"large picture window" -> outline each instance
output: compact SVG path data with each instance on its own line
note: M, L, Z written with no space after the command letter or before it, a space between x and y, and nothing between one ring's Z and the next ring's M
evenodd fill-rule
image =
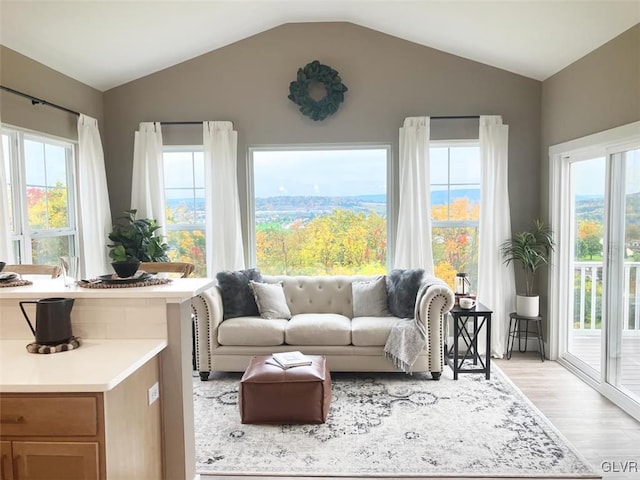
M480 207L481 184L480 173L480 150L477 142L432 142L430 150L430 170L432 217L432 240L435 274L453 287L456 272L467 272L471 279L472 285L477 285L478 254L478 230Z
M195 265L193 276L206 278L205 212L205 190L204 157L202 146L196 147L166 147L163 154L166 207L166 220L167 242L170 246L169 259L176 262L189 262Z
M75 192L74 145L70 142L34 133L3 127L2 146L7 170L6 174L9 185L10 199L10 223L13 235L15 259L21 263L50 264L58 264L60 255L75 255L77 234L75 215Z
M388 215L387 176L389 149L386 145L348 148L290 148L250 149L250 178L253 195L253 220L255 263L263 273L296 275L373 274L386 272L388 243L387 222Z

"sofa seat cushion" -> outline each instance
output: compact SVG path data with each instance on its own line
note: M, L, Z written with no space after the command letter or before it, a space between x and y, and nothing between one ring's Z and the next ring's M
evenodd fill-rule
M385 346L387 338L392 327L400 318L392 316L386 317L357 317L352 319L352 342L354 346Z
M285 337L285 342L290 345L347 345L351 344L351 320L347 317L339 314L325 313L314 314L313 313L295 315L289 320L286 326Z
M218 329L218 344L223 345L254 346L269 346L280 345L284 343L285 335L284 333L287 326L288 321L280 319L266 319L259 317L238 317L229 319L221 323Z

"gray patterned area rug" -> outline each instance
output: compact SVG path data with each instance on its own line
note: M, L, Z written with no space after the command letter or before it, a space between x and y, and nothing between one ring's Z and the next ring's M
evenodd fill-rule
M460 375L458 381L452 381L451 371L447 368L439 382L430 381L428 374L409 376L400 373L362 374L333 373L332 403L327 423L319 425L288 425L274 426L241 424L237 403L240 374L213 374L207 383L194 378L194 395L197 473L214 475L360 476L491 477L600 478L593 469L567 441L496 366L489 381L479 374Z

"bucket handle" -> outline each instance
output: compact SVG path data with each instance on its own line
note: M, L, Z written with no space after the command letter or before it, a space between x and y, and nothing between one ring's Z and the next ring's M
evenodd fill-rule
M28 317L26 312L23 306L23 304L37 304L40 302L36 301L20 301L19 304L21 310L35 338L36 333L34 328L29 318Z

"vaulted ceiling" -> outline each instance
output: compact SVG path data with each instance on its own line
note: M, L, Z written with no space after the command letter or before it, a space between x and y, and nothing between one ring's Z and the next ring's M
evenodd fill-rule
M640 0L607 1L553 0L534 1L518 0L487 1L383 0L306 0L284 1L273 0L145 1L113 1L109 0L59 1L1 0L0 5L0 44L91 86L103 91L285 23L298 22L350 22L411 41L536 79L543 80L640 22Z

